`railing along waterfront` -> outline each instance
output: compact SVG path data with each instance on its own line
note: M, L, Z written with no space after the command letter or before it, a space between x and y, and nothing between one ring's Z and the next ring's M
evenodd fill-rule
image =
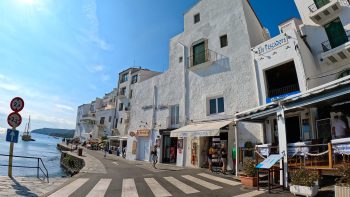
M322 42L321 45L324 52L326 52L330 50L339 46L340 46L340 45L332 47L332 46L329 40ZM350 41L350 30L346 30L347 41L341 44L345 44L345 43Z
M340 3L340 5L344 6L349 5L350 5L350 4L349 0L319 0L319 4L318 5L315 3L312 4L308 7L311 13L314 13L315 12L326 5L333 1L336 1Z
M35 160L37 161L37 165L35 166L28 166L16 165L12 165L13 168L19 168L36 169L37 171L37 178L41 180L39 174L40 176L40 171L44 176L48 183L49 181L49 176L48 171L44 163L41 158L36 157L20 156L12 155L13 158L17 158L28 159ZM8 157L11 155L4 154L0 154L1 157ZM0 166L10 167L9 166L8 164L0 164Z

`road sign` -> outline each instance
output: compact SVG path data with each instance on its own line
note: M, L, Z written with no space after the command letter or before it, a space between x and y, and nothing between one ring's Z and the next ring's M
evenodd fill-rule
M11 129L7 129L6 141L16 143L18 143L19 131Z
M14 128L19 126L21 124L22 120L22 119L21 115L16 112L14 112L10 114L9 115L7 119L8 124L12 127Z
M13 111L17 112L21 111L24 107L24 101L23 99L19 97L15 97L10 103L10 106Z

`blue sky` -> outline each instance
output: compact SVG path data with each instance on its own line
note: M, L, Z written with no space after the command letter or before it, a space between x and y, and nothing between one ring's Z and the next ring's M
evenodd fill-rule
M0 128L8 127L6 117L10 111L8 102L15 96L22 96L26 102L25 109L21 113L23 117L32 116L32 128L52 127L69 128L75 128L76 109L78 105L91 101L116 87L117 76L120 71L134 65L143 67L158 71L166 70L168 65L168 44L171 37L183 31L183 13L191 7L197 0L179 0L175 1L153 0L73 0L0 0L0 7L0 109ZM277 25L287 19L298 14L292 0L269 0L269 4L260 0L252 0L253 6L264 25L269 28L273 35L277 35Z

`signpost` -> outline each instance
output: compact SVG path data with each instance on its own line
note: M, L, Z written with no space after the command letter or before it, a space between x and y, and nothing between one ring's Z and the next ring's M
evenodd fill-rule
M8 176L11 177L12 177L12 171L13 155L14 143L18 143L19 131L16 130L16 126L17 128L22 122L22 118L20 114L17 112L20 112L24 107L24 101L23 99L19 97L15 97L10 103L10 108L15 112L13 112L8 116L7 120L8 124L13 128L7 130L6 141L10 142L9 159Z

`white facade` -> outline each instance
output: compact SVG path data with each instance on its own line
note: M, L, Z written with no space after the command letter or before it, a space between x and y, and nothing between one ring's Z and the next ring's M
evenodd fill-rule
M301 33L305 38L310 47L311 51L314 56L315 61L317 65L317 68L312 75L307 76L311 87L315 87L334 80L345 75L350 68L350 4L348 0L335 0L323 1L323 2L315 0L295 0L296 5L300 14L303 23L300 27ZM329 32L331 31L330 25L335 23L337 20L341 27L342 25L341 32L339 35ZM344 37L340 41L339 37ZM329 29L327 34L327 29Z
M159 138L162 142L161 130L173 129L169 122L171 106L179 105L179 120L178 127L190 124L224 119L228 120L233 119L235 113L259 105L256 76L251 48L265 41L267 37L266 32L259 22L247 1L233 0L222 0L215 2L208 0L201 0L184 15L184 32L176 36L170 40L170 54L169 70L163 74L136 85L134 89L136 94L132 102L130 126L129 130L128 149L127 158L134 159L149 160L150 148L155 145ZM188 137L184 139L182 150L177 149L177 166L201 167L206 161L206 139L202 137ZM263 139L261 125L243 124L237 125L240 147L245 142L261 143ZM210 114L209 100L216 98L224 98L224 113ZM234 130L234 125L230 124L228 128L228 161L231 161L231 150L235 143ZM198 63L194 55L198 55L193 47L204 43L205 58L203 62ZM191 162L191 148L194 141L198 144L196 163ZM147 137L134 136L137 131L144 128L149 129L151 134ZM194 23L195 17L199 15L200 20ZM226 42L221 40L222 36L226 37ZM228 162L231 169L233 162ZM162 146L159 150L162 156Z

